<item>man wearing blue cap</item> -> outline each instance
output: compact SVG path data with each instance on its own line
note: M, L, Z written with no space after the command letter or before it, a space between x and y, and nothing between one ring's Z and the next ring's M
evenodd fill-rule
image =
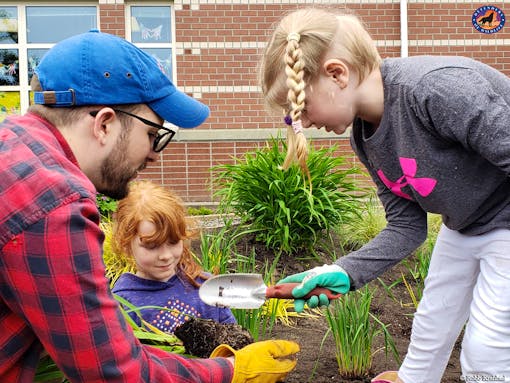
M177 90L159 68L155 60L127 41L112 35L91 31L60 42L44 56L33 77L34 103L25 115L8 117L0 126L0 333L0 382L32 382L41 353L45 350L71 382L206 382L210 383L253 382L271 383L283 380L296 363L293 357L299 350L297 343L281 340L257 342L237 351L221 344L208 359L189 359L140 344L126 323L109 289L102 260L103 235L99 228L99 215L95 202L96 192L121 199L126 193L128 183L150 162L155 161L174 135L174 131L162 124L167 121L186 129L202 124L209 115L208 107Z

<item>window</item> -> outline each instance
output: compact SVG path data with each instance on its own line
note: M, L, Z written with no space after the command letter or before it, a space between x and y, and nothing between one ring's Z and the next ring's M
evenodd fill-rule
M91 29L97 28L97 12L96 7L90 6L76 6L72 7L66 6L27 6L26 11L27 43L56 43L62 40L77 34L89 31Z
M172 10L170 6L137 6L133 5L127 8L129 13L126 35L128 39L144 51L155 58L166 75L173 80L174 76L173 55L172 43L173 33Z
M0 122L9 114L18 114L27 110L29 103L29 83L35 69L45 52L57 42L71 36L97 28L97 6L38 6L18 5L16 6L0 6Z
M9 91L19 85L19 62L18 35L18 11L16 6L10 7L0 7L0 120L3 120L7 114L15 114L20 112L20 92Z
M0 122L9 114L19 114L25 112L30 102L30 81L35 69L46 52L56 43L71 36L89 31L91 29L101 29L98 25L98 5L40 5L0 5ZM133 5L126 5L126 38L157 60L164 73L171 79L175 79L175 53L172 41L174 36L173 8L168 5Z

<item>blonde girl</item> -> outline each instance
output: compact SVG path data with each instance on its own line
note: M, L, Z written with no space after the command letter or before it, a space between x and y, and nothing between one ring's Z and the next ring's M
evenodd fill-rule
M493 68L469 58L424 56L381 59L370 36L357 18L348 14L337 14L327 10L310 8L295 11L284 17L275 28L262 58L260 77L266 104L274 113L287 115L289 145L285 167L296 160L306 172L307 144L302 130L314 126L340 135L352 125L351 142L353 149L370 174L386 212L387 226L379 235L360 249L340 258L337 262L284 278L284 282L302 282L293 292L295 298L301 298L317 285L342 293L360 288L409 255L425 240L427 233L427 212L442 213L443 223L432 256L424 293L414 318L411 339L406 357L399 370L379 374L374 382L439 383L457 338L465 325L461 356L462 379L473 381L499 380L510 381L510 218L510 79ZM311 307L330 304L325 296L315 296L305 302ZM296 299L296 310L302 310L305 300Z

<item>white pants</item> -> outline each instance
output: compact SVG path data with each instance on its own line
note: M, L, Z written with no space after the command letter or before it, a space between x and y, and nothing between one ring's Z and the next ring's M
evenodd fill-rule
M480 236L467 236L451 230L442 225L433 253L423 295L413 321L411 340L406 357L399 371L399 377L406 383L439 383L443 374L455 343L464 325L466 324L461 353L462 379L468 382L510 382L510 230L498 229Z

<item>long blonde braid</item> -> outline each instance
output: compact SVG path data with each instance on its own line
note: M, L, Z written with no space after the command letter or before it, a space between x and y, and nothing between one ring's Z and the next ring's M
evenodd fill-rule
M291 123L287 129L287 154L283 166L285 170L293 163L297 161L299 165L309 177L309 171L306 162L308 155L308 144L301 125L301 113L305 106L305 91L304 70L304 62L302 59L302 52L299 45L300 35L295 32L291 32L287 37L287 44L284 57L285 63L285 71L287 78L286 83L288 87L287 99L290 106L289 114L291 119Z

